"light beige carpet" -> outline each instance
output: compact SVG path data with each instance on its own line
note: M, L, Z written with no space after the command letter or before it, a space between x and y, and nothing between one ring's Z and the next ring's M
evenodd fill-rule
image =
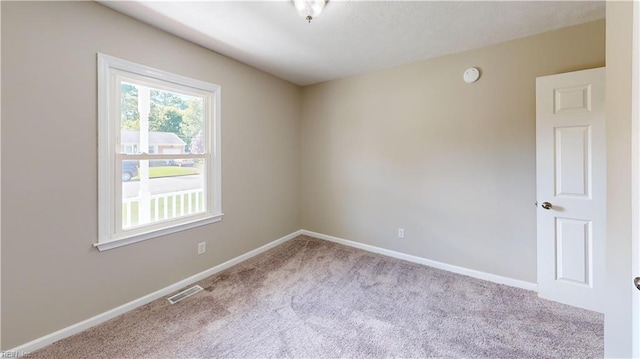
M198 283L207 289L173 306L162 299L33 353L34 358L326 358L432 357L443 358L588 358L603 357L603 315L540 299L532 292L470 278L312 238L302 236Z

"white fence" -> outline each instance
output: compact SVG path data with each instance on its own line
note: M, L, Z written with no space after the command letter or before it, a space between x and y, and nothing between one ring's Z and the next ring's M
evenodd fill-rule
M190 190L151 195L150 197L150 222L155 222L180 217L205 211L204 193L203 189ZM141 217L139 211L141 210L140 201L140 197L127 198L122 200L122 228L127 228L141 224L137 219Z

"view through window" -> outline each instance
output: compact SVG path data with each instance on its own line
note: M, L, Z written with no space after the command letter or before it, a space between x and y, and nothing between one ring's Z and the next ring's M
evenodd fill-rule
M126 155L155 155L147 159L132 160L123 155L122 164L122 225L123 229L200 213L206 212L204 173L206 169L203 109L204 98L145 86L129 81L120 81L120 153ZM175 155L186 155L182 158L176 158Z
M101 205L101 235L98 243L128 238L142 234L146 236L150 233L205 219L220 217L220 172L219 155L219 119L215 117L219 112L219 87L163 72L159 77L148 76L149 68L104 55L103 60L102 75L106 75L101 82L105 87L101 94L113 94L101 107L100 162L101 196L102 203L108 201L108 206Z

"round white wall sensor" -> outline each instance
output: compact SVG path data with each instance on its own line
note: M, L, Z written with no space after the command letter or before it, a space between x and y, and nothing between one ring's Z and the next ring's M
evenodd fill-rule
M478 68L473 67L465 70L464 75L463 73L463 78L465 82L470 84L475 82L479 79L480 75Z

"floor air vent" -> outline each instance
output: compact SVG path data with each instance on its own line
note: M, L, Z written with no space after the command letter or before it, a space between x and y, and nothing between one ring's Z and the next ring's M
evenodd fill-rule
M168 298L168 301L172 304L174 304L182 300L203 290L203 288L198 285L196 285L172 296Z

